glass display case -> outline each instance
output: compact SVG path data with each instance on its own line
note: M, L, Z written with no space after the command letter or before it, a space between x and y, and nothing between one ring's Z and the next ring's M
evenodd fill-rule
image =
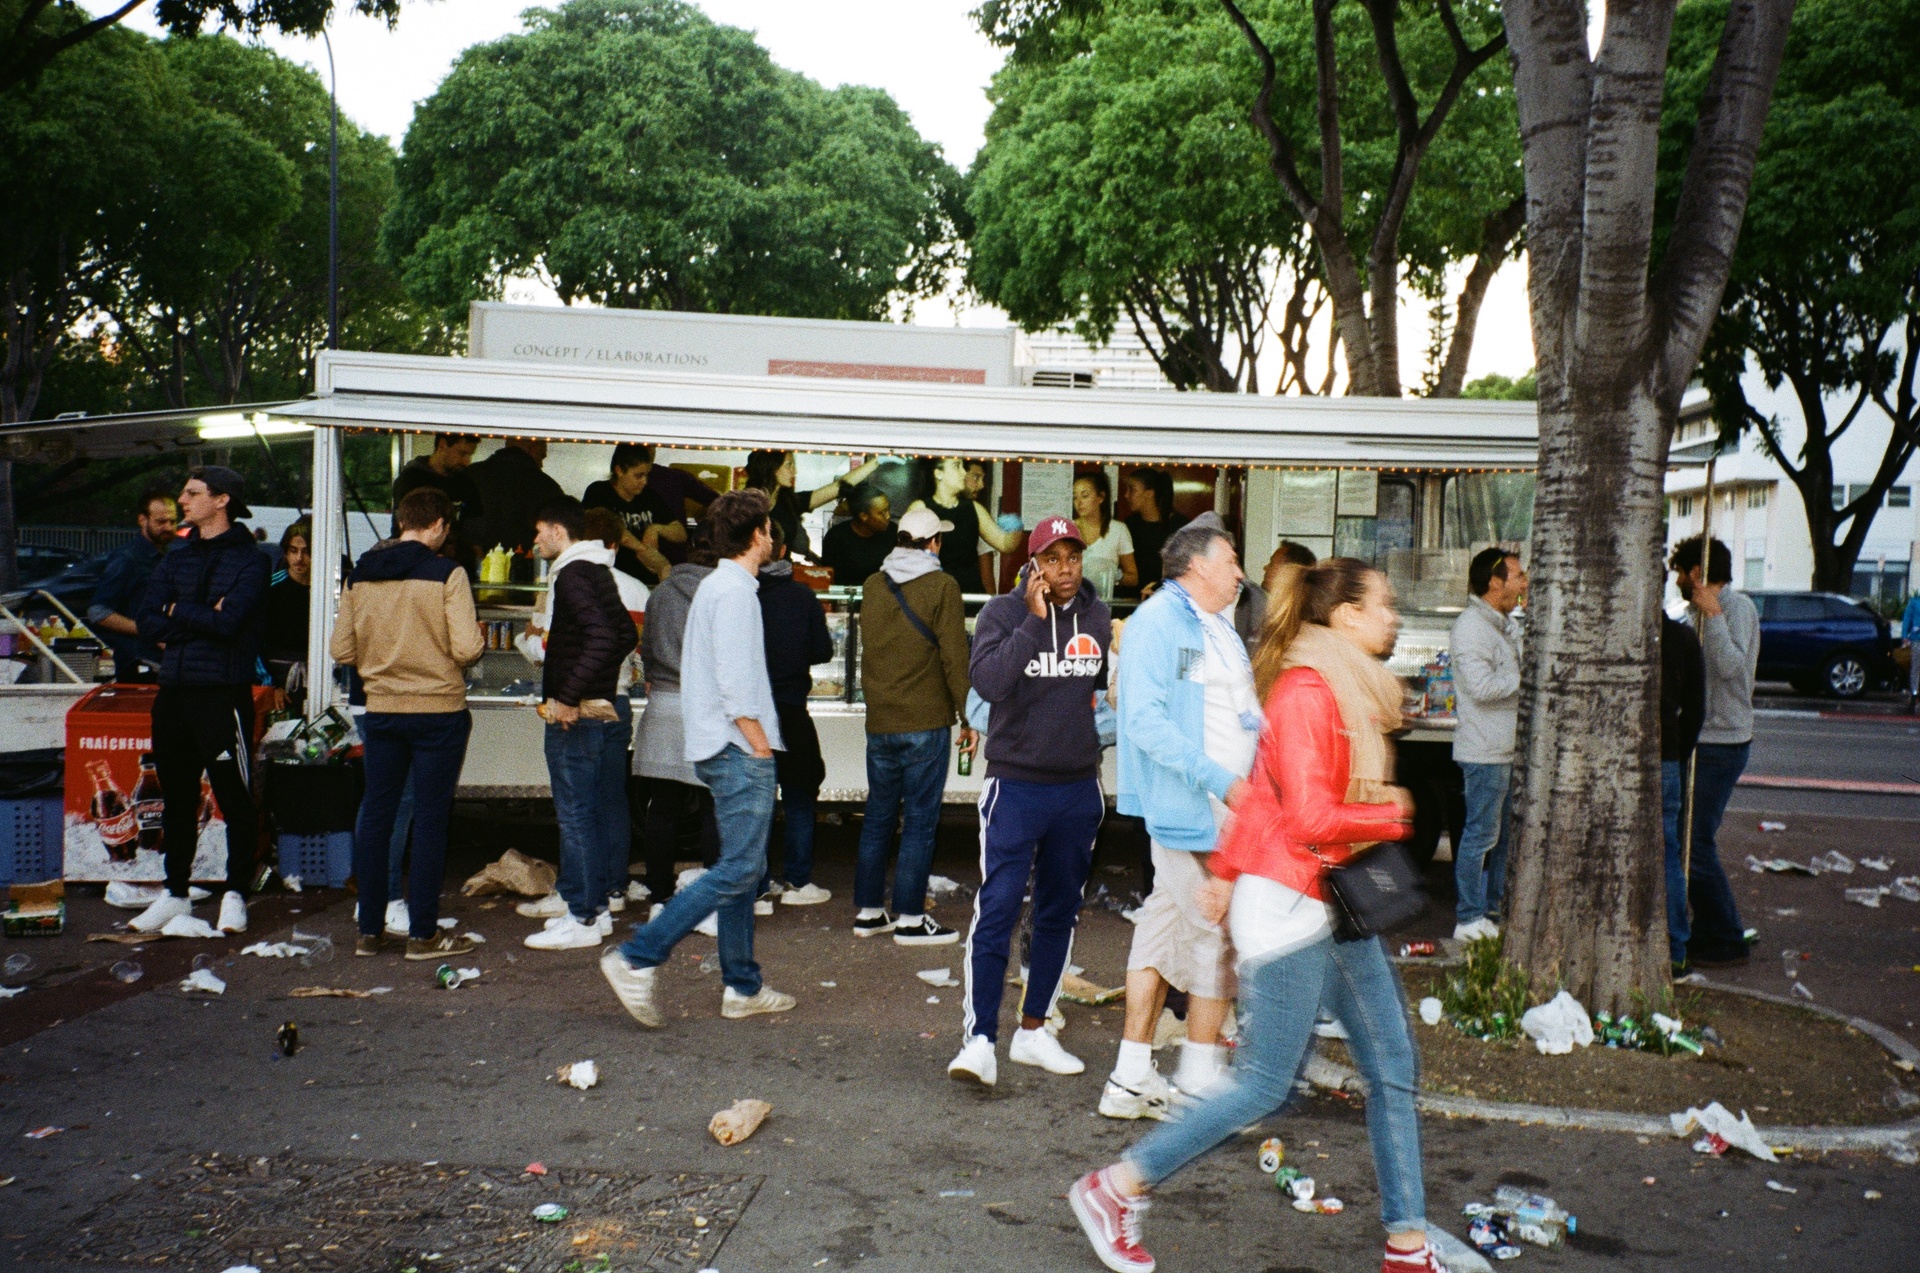
M515 638L524 631L535 610L533 605L480 605L477 612L483 631L485 649L480 659L467 670L468 693L471 699L519 699L539 693L541 668L515 646Z

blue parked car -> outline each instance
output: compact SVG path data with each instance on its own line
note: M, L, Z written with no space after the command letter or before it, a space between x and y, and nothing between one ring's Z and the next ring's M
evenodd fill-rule
M1803 693L1823 693L1839 698L1852 698L1893 680L1891 624L1862 603L1840 595L1817 592L1751 592L1750 596L1759 609L1761 632L1758 679L1788 681Z

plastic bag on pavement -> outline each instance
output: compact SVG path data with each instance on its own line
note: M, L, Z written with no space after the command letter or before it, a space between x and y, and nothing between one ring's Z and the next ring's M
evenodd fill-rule
M1685 1137L1697 1130L1706 1134L1707 1139L1695 1144L1696 1151L1707 1145L1703 1152L1717 1152L1710 1142L1717 1139L1723 1147L1738 1148L1766 1161L1777 1161L1774 1152L1761 1136L1745 1110L1737 1119L1716 1100L1704 1109L1691 1107L1683 1113L1670 1114L1670 1123L1676 1136Z
M190 915L177 915L168 921L159 931L159 936L178 938L203 939L218 939L224 935L204 920Z
M1851 859L1837 850L1811 858L1809 865L1817 873L1827 872L1845 874L1854 873L1857 864Z
M1843 894L1846 901L1870 908L1879 908L1881 896L1890 893L1890 889L1882 887L1865 887L1844 889Z
M530 897L542 897L554 890L558 873L553 865L527 856L514 849L508 849L501 857L468 879L462 886L462 895L471 896L497 893L514 894Z
M1902 900L1912 902L1920 902L1920 876L1904 876L1896 878L1891 886L1892 895Z
M1530 1009L1523 1015L1520 1023L1523 1032L1535 1040L1538 1051L1546 1055L1560 1055L1570 1053L1575 1045L1589 1046L1594 1038L1591 1020L1583 1006L1569 993L1563 990L1550 1001Z
M224 994L226 982L217 976L210 968L196 967L179 985L183 992L203 992L218 995Z

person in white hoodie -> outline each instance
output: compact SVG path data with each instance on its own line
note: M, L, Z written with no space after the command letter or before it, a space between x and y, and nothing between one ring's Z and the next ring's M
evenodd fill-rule
M1516 743L1517 711L1521 681L1518 634L1511 615L1525 598L1528 577L1518 555L1494 546L1475 555L1468 569L1469 601L1450 633L1451 666L1456 692L1456 727L1451 754L1464 775L1466 812L1464 830L1454 855L1457 894L1455 939L1470 940L1499 934L1495 915L1503 898L1509 837L1509 790Z

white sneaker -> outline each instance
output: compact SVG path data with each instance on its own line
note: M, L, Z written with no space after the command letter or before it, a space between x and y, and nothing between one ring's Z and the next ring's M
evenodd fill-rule
M711 912L696 925L692 931L718 939L718 917L717 912Z
M782 905L801 906L816 905L829 901L832 896L832 892L814 884L810 883L798 888L788 887L780 899Z
M410 918L407 903L403 900L391 900L387 906L384 919L384 929L387 934L399 937L407 937L410 932Z
M654 1002L655 968L637 969L631 966L617 948L605 952L600 961L601 971L625 1010L639 1023L650 1028L659 1028L663 1023L663 1017Z
M994 1042L982 1035L973 1035L947 1067L948 1076L956 1080L971 1082L990 1089L997 1082L997 1063Z
M656 919L661 914L665 907L665 903L661 902L655 902L650 906L648 918L649 923Z
M1077 1075L1085 1071L1084 1062L1066 1051L1052 1034L1043 1028L1036 1030L1017 1029L1009 1047L1009 1058L1011 1062L1038 1067L1057 1075Z
M622 894L617 892L609 895L606 902L607 910L612 913L622 913L626 908L628 899Z
M1163 1121L1170 1117L1172 1088L1156 1071L1150 1071L1150 1079L1135 1086L1129 1086L1110 1076L1105 1085L1098 1107L1099 1115L1113 1119L1148 1119Z
M516 913L526 918L547 919L566 914L568 910L567 903L556 891L534 901L520 903L516 907Z
M1453 935L1455 940L1469 942L1498 936L1500 929L1489 919L1484 917L1462 924L1456 924Z
M583 924L569 915L552 927L533 933L524 939L524 945L529 948L541 950L565 950L597 946L601 944L602 935L594 923Z
M191 904L187 898L175 898L169 893L164 893L150 904L139 915L129 922L129 929L139 932L156 932L176 917L190 916Z
M245 899L238 892L229 891L224 894L220 909L218 922L216 926L220 931L228 933L244 933L247 928L247 907Z
M775 903L767 896L756 900L754 904L753 913L759 917L770 917L774 912Z
M596 932L603 938L612 937L614 928L610 909L597 912L594 925Z
M796 1006L795 997L764 986L752 996L745 996L729 987L723 991L722 1016L728 1019L740 1019L759 1014L787 1012Z

